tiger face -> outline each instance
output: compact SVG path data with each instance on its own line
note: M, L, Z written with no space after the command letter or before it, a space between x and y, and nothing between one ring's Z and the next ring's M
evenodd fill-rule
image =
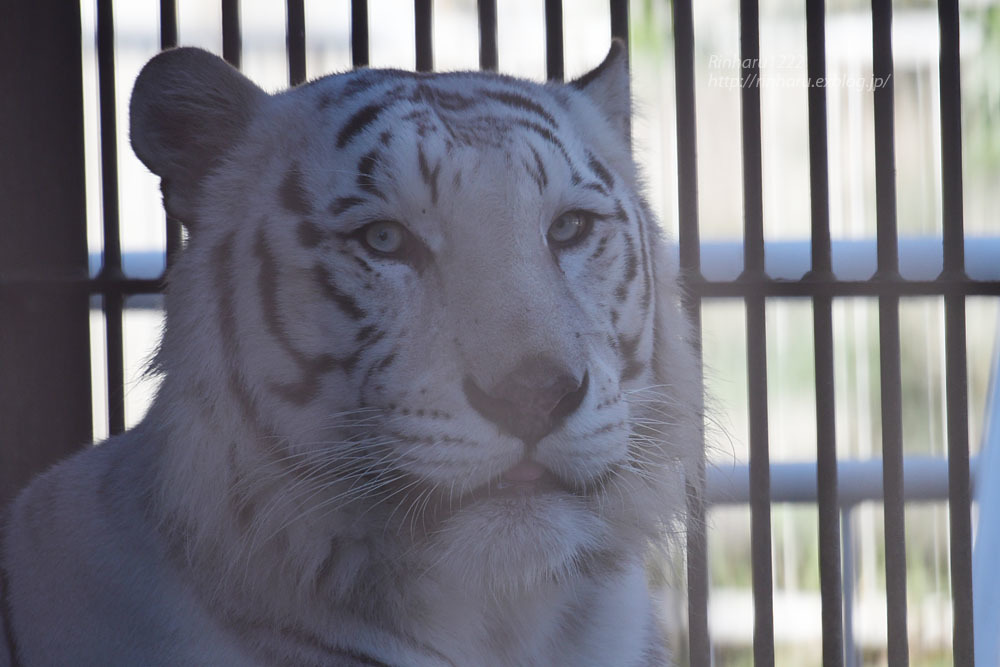
M367 70L327 77L284 93L269 96L215 57L191 48L166 52L149 63L138 81L132 104L132 142L139 157L162 179L165 207L188 227L191 239L170 276L166 330L158 364L165 374L164 391L193 392L203 420L221 434L217 483L235 489L246 525L275 521L269 536L303 525L355 525L361 516L473 580L484 577L507 587L570 572L636 547L683 510L685 465L697 454L698 413L694 368L666 249L638 189L629 150L627 76L622 46L616 43L604 65L574 83L541 85L483 73L428 74Z

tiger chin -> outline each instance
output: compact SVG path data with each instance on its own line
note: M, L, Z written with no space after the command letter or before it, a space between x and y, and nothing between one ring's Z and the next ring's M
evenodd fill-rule
M626 47L616 40L602 65L573 82L538 84L490 73L425 74L368 68L331 76L270 95L212 54L188 47L162 52L144 66L130 104L132 149L161 182L165 210L187 228L188 240L168 276L165 330L153 368L163 379L148 416L135 428L62 462L35 480L11 505L3 534L3 660L22 665L660 665L670 663L645 573L644 560L682 533L688 476L702 457L700 384L672 256L641 193L631 151Z

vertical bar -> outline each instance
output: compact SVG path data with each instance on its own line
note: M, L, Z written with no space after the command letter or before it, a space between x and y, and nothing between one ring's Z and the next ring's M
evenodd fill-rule
M478 0L478 15L480 42L479 64L481 70L498 71L497 23L496 6L496 0Z
M628 0L610 0L610 26L612 38L621 38L627 45L629 42L629 4Z
M741 98L743 177L744 221L744 279L761 280L764 276L763 213L762 196L760 91L759 14L757 0L741 0L740 7Z
M677 0L673 4L676 112L679 232L678 237L682 275L689 281L700 281L700 238L698 212L697 144L694 59L694 38L692 0ZM700 313L700 302L693 310Z
M167 49L177 46L178 42L176 0L160 0L160 49Z
M610 0L610 17L611 37L621 39L626 45L625 53L626 61L628 61L629 53L628 0ZM631 117L628 121L627 134L631 145Z
M956 665L974 665L974 625L972 575L971 501L969 464L966 327L965 298L954 290L945 294L946 326L946 379L949 482L950 553L953 614L953 652ZM964 228L962 190L962 160L959 19L957 0L939 0L938 7L940 38L940 84L944 261L942 279L967 280L964 264Z
M905 667L908 663L907 619L906 600L905 511L903 491L903 454L901 416L901 392L899 326L899 298L895 295L882 294L879 298L879 323L884 513L886 564L888 660L893 666ZM875 152L878 276L886 282L899 281L896 215L893 97L894 93L891 32L892 20L891 0L872 0Z
M681 273L690 288L685 291L685 308L692 325L692 333L699 370L702 365L701 334L701 300L693 288L700 280L700 246L698 214L695 81L694 76L694 32L691 0L674 0L673 7L678 176L679 246ZM687 573L688 595L689 663L695 667L709 667L711 663L711 650L708 626L708 576L705 503L704 498L704 460L701 460L692 480L687 483ZM616 37L627 36L627 2L612 2L612 34ZM701 374L699 374L699 396L702 396Z
M752 582L755 615L753 646L755 667L766 667L774 665L774 645L771 552L770 495L767 398L765 302L763 295L751 295L746 298L747 356L750 433L750 458L749 465L750 487ZM764 278L763 214L762 196L759 31L759 10L756 0L741 0L740 7L741 99L743 166L744 227L744 271L740 279L751 284Z
M416 70L422 72L430 72L433 68L432 31L432 0L414 0L415 34Z
M894 135L894 91L891 35L892 15L891 0L872 0L873 44L873 82L874 92L875 169L876 187L877 239L878 273L885 280L898 280L898 249L896 215Z
M857 667L859 658L854 639L854 614L855 602L854 598L857 585L856 560L856 553L854 543L853 513L854 505L847 505L841 511L843 567L844 591L843 595L844 609L844 624L847 629L844 635L844 643L845 667Z
M749 442L750 458L749 465L751 528L752 589L754 601L754 628L753 649L755 666L774 667L773 597L772 592L769 451L768 442L765 300L763 296L753 295L746 298L747 363L748 375Z
M0 151L0 321L0 511L32 477L92 440L92 418L88 294L83 285L88 276L88 255L85 220L84 139L80 4L61 0L38 0L28 3L0 2L0 91Z
M813 298L817 447L817 491L818 513L823 662L824 667L842 667L844 637L840 539L840 516L837 494L838 485L834 394L834 365L832 323L832 298L826 295L818 295Z
M824 667L842 667L844 663L844 628L841 565L840 511L837 494L838 479L835 423L832 300L828 295L815 295L813 301L813 325L815 360L815 388L817 440L817 495L823 662ZM825 13L824 0L806 0L807 38L807 74L810 85L808 91L812 267L806 279L833 280L830 237L826 89L819 81L825 81Z
M239 10L239 0L222 0L223 58L236 68L241 68L242 44Z
M903 489L903 465L901 411L899 322L899 297L894 295L880 295L879 300L879 326L882 439L884 505L884 525L886 558L885 567L887 598L887 620L889 664L904 666L908 664L906 593L905 516Z
M957 279L965 279L964 250L963 191L961 113L961 87L958 0L939 0L938 7L940 38L940 63L939 67L941 126L941 139L944 263L944 273Z
M367 0L351 0L351 37L352 63L355 68L366 67L369 63L369 36Z
M811 275L815 278L832 281L831 240L829 221L829 200L828 165L826 87L824 83L826 79L825 56L825 13L824 0L806 0L807 35L807 75L809 83L808 96L811 214L811 248L812 258Z
M562 0L545 0L546 57L547 79L551 81L562 81L564 77L563 17Z
M287 23L286 38L289 72L289 83L294 87L306 81L306 74L305 13L303 0L286 0L286 17Z
M178 40L176 0L160 0L160 48L164 50L177 46ZM166 265L169 270L176 260L182 244L182 235L180 222L168 216L166 223Z
M966 325L966 307L964 295L951 293L945 296L946 322L946 378L949 496L950 549L952 601L953 609L953 645L954 665L974 666L974 628L972 574L971 503L968 424Z
M116 109L115 93L114 30L112 0L98 0L97 31L100 134L101 138L101 173L104 243L103 266L98 279L104 286L103 302L106 326L109 433L115 435L124 431L124 383L122 317L123 298L120 287L124 276L122 272L119 221Z

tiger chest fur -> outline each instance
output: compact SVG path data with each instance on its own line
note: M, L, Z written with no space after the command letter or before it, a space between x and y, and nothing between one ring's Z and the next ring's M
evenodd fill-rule
M541 85L487 73L420 74L370 69L331 76L269 96L218 58L193 48L159 54L141 72L131 102L131 138L136 154L162 181L165 209L187 226L189 240L169 276L164 337L155 363L163 382L149 414L137 428L65 461L36 480L13 504L4 534L4 637L18 664L325 665L654 665L668 662L643 566L650 549L675 532L685 507L685 474L700 457L700 402L697 377L669 251L640 193L629 147L628 77L623 44L615 42L604 64L573 83Z

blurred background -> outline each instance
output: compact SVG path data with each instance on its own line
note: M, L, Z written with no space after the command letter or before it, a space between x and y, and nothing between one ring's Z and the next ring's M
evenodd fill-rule
M705 277L728 280L741 271L742 216L738 0L700 0L694 3L699 208ZM871 7L861 0L828 0L826 45L831 234L835 242L857 242L862 279L874 272L875 217ZM762 153L765 239L808 254L810 203L807 113L805 3L800 0L762 0L760 7ZM942 235L937 9L931 1L896 1L893 31L898 222L901 246ZM971 0L960 3L965 225L968 245L1000 238L1000 0ZM139 68L159 50L159 0L121 0L114 2L121 236L125 273L131 277L157 277L164 268L164 221L157 181L135 158L128 145L128 99ZM677 232L677 169L672 25L669 0L633 0L630 4L631 61L635 102L634 145L652 206L671 235ZM767 300L767 363L771 462L812 461L816 452L815 395L811 299ZM775 632L778 665L819 666L821 634L816 506L775 505L772 511ZM833 311L838 456L843 459L878 459L881 443L877 299L838 298ZM908 611L911 665L952 665L947 507L945 501L906 504ZM945 456L944 309L941 297L903 297L900 304L904 453ZM722 468L746 463L748 435L744 301L706 298L703 307L703 339L709 407L709 461ZM709 620L716 665L751 665L750 509L739 505L711 507L708 513L710 583ZM846 587L853 602L851 631L858 665L886 665L884 554L881 504L870 501L844 512ZM276 0L242 0L243 71L270 92L286 87L285 4ZM545 79L544 0L499 0L498 12L499 71L538 80ZM156 386L143 372L158 341L163 316L159 295L130 297L124 317L127 426L141 420ZM997 334L998 303L995 297L971 297L967 302L970 439L975 456L983 439ZM94 2L83 1L89 244L93 274L101 268L102 224ZM305 0L308 78L351 68L349 1ZM434 0L434 66L437 71L478 68L476 0ZM610 20L607 0L574 0L563 7L567 79L599 64L608 47ZM396 0L369 0L370 65L414 68L413 4ZM177 0L179 43L221 52L221 15L218 2ZM91 327L95 438L107 437L104 320L95 296ZM935 277L941 268L940 251L901 261L904 278ZM683 653L686 620L682 593L664 597L664 607ZM809 267L806 261L774 267L797 279ZM664 575L683 591L683 567L666 567Z

